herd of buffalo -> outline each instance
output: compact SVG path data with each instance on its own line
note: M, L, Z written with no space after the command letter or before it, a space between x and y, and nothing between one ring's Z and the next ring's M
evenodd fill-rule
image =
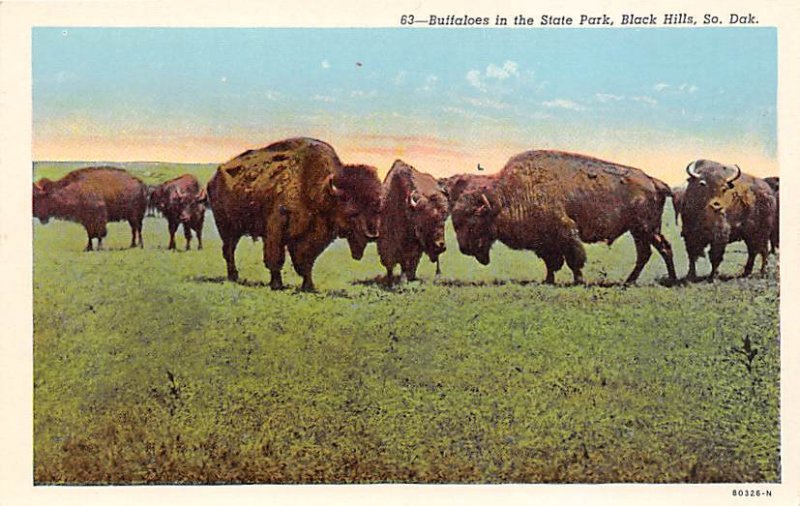
M635 282L651 255L651 246L663 257L669 281L677 281L671 245L661 232L662 213L667 197L672 198L689 259L688 280L696 279L695 262L710 245L711 279L716 275L728 242L745 241L748 255L742 276L750 276L757 255L762 255L761 272L765 271L769 254L778 244L778 178L760 179L742 172L741 168L706 160L697 160L687 165L688 185L674 190L641 170L577 154L547 150L526 151L511 158L500 172L491 175L463 174L438 180L397 159L381 184L375 167L343 164L330 144L310 138L293 138L245 152L220 166L205 189L193 175L184 175L151 188L124 170L107 166L77 169L56 182L44 178L33 184L33 214L44 224L51 216L81 223L89 235L86 249L101 248L108 221L129 221L131 228L131 247L143 247L141 232L146 209L156 207L169 223L169 249L175 249L175 233L182 224L188 250L194 229L200 249L205 208L210 205L220 237L229 281L239 279L234 257L237 243L244 236L262 240L264 264L271 274L270 285L274 290L283 287L281 273L287 249L295 270L302 278L302 290L313 290L312 268L317 257L338 237L347 239L353 259L361 259L368 243L374 240L389 283L398 263L403 277L412 281L423 253L434 263L445 250L445 220L451 215L460 251L488 265L492 245L497 239L512 249L532 250L546 263L546 284L566 262L577 284L583 282L582 271L587 257L582 243L611 242L630 231L636 247L636 264L625 282Z

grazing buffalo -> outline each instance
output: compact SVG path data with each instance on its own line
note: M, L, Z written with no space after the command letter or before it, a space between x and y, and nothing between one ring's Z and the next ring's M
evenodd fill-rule
M238 277L234 256L237 243L244 234L263 239L264 263L271 273L270 288L277 289L282 287L281 269L288 249L295 271L303 278L302 290L313 290L312 269L315 260L337 236L348 239L352 257L360 260L368 242L377 239L380 214L381 183L374 168L362 165L343 165L332 147L322 141L306 138L295 138L275 143L261 149L248 151L220 166L208 185L208 193L216 224L223 242L223 255L226 261L228 279L236 281Z
M675 224L678 225L683 201L686 189L685 187L676 187L671 190L672 196L672 200L675 217Z
M767 177L763 179L770 187L774 193L776 201L775 215L773 229L770 238L770 253L776 253L777 249L779 249L779 183L779 177Z
M51 217L77 222L84 226L88 235L88 242L85 251L93 250L92 239L97 238L97 249L102 249L102 240L107 234L107 223L115 221L128 221L132 232L131 247L139 246L143 247L141 232L144 215L147 204L147 189L145 184L122 169L103 166L83 168L70 172L60 180L54 181L44 178L33 184L33 215L43 223L47 223Z
M168 248L172 250L176 249L175 234L179 226L183 226L186 243L185 249L190 250L191 231L194 230L198 240L198 249L202 249L202 232L205 214L207 198L206 190L200 184L195 176L189 174L185 174L165 182L155 188L152 193L151 200L155 206L167 220L170 238Z
M686 169L689 176L681 213L683 224L681 234L685 241L689 262L688 280L696 280L695 265L697 258L703 255L706 246L710 245L711 272L708 279L715 277L728 243L742 240L747 244L748 256L742 275L747 276L751 274L756 255L761 254L762 258L761 273L765 271L767 264L768 244L775 217L776 202L773 192L765 181L743 173L737 165L727 166L710 160L699 160L689 164Z
M438 262L439 255L445 251L444 225L449 211L446 193L431 175L421 172L397 159L384 180L381 199L382 205L380 226L377 247L381 262L387 270L387 282L391 283L395 264L400 264L403 277L410 281L416 279L416 270L423 253L427 254L432 262Z
M532 250L545 262L547 269L545 283L554 283L554 275L566 262L572 271L576 285L583 282L582 270L587 257L582 242L604 241L609 244L628 231L633 235L637 253L636 263L626 282L635 282L651 254L651 246L655 247L665 261L670 280L676 279L670 243L661 233L661 217L665 201L671 192L667 185L640 170L576 154L556 151L528 151L511 158L500 172L473 183L459 197L451 211L461 253L473 256L482 264L488 265L490 248L495 240L499 240L511 248Z

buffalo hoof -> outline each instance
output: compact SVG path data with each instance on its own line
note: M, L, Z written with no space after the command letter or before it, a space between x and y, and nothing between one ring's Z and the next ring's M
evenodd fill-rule
M304 282L299 289L301 292L312 293L316 293L317 291L313 283L306 283Z
M227 277L228 281L237 282L239 277L238 274L238 272L229 272L227 275Z

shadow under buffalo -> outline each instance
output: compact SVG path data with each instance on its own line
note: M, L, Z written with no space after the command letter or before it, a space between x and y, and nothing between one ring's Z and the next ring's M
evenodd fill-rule
M289 291L298 294L314 296L348 298L352 298L346 291L340 289L307 291L303 290L298 286L285 285L281 288L276 290L271 289L268 282L262 281L255 281L241 278L235 282L229 281L226 276L189 276L188 280L195 283L211 283L218 284L233 283L242 287L265 289L270 292L275 291Z

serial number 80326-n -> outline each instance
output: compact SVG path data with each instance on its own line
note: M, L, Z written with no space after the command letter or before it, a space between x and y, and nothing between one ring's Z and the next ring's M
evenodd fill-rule
M733 489L732 493L733 497L771 497L772 495L771 490L749 489Z

